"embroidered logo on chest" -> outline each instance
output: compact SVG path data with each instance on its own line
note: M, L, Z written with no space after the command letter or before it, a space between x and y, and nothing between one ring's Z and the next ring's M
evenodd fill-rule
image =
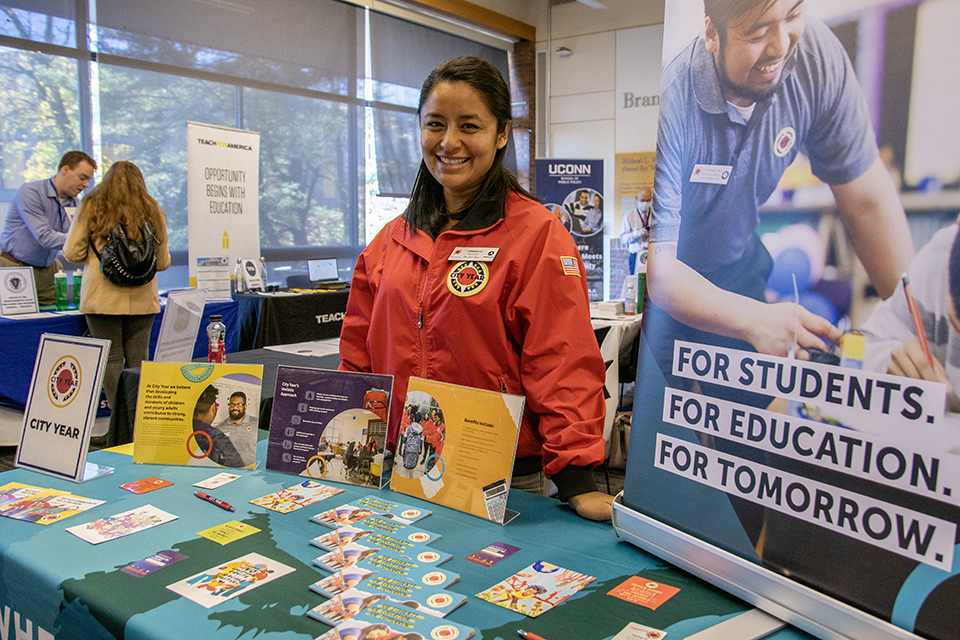
M477 261L462 261L454 264L447 276L447 287L454 294L461 297L471 296L480 292L485 286L489 278L488 268L485 263Z
M783 128L777 135L774 147L774 154L778 157L785 157L793 147L796 140L796 133L794 129L788 126Z

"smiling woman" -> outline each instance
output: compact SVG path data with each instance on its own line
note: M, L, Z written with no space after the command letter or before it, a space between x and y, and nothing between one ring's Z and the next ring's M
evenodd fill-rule
M422 160L409 205L403 216L390 222L362 253L356 267L340 339L341 369L394 375L387 447L395 451L409 376L526 396L511 487L544 494L553 480L564 499L583 517L600 520L610 519L612 497L598 492L592 469L603 461L604 366L590 322L585 276L573 238L561 222L523 190L502 164L511 124L511 94L499 71L479 58L460 57L441 64L429 74L421 89L419 109Z

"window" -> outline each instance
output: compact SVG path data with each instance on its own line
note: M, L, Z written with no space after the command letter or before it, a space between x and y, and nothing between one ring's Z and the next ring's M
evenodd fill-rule
M306 272L306 258L338 257L347 279L358 252L386 221L403 211L420 159L415 111L421 81L438 62L459 55L478 55L491 61L508 77L506 52L337 0L234 0L230 2L93 0L0 0L0 80L7 96L0 104L0 215L20 184L50 176L63 152L77 148L90 152L105 168L117 160L129 160L142 168L149 190L167 213L173 268L159 275L161 289L187 286L186 125L193 121L257 131L260 135L260 240L270 283L283 284L286 275ZM76 8L86 5L88 15L75 15Z

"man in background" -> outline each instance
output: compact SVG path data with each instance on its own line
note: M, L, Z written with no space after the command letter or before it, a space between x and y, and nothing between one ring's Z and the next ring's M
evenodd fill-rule
M650 230L649 219L652 196L652 190L648 187L641 187L638 192L636 198L636 205L630 212L623 216L620 234L621 245L626 246L630 252L629 259L629 275L635 275L638 256L646 249Z
M97 163L87 154L81 151L69 151L61 158L56 175L50 178L24 184L18 190L9 208L0 240L0 267L32 267L40 306L55 305L54 275L62 266L56 258L66 239L74 215L79 205L78 196L89 184L97 168Z
M256 460L256 446L257 440L255 432L258 426L258 418L247 414L247 400L244 392L236 391L230 395L228 406L229 416L216 426L221 431L231 440L242 460L244 467L254 464Z

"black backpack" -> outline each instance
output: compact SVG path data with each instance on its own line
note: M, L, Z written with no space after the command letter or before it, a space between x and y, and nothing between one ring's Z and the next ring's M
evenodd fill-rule
M123 287L141 286L152 281L156 273L157 260L156 243L153 229L148 220L144 220L141 225L141 242L135 242L128 237L124 225L118 224L111 233L101 252L97 252L91 241L90 245L100 262L100 269L104 277L113 284Z

